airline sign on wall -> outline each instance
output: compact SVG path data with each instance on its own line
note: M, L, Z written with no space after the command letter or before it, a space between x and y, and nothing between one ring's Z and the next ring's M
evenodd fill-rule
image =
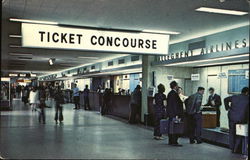
M119 52L147 54L152 54L163 55L168 53L168 49L169 35L161 34L148 33L138 32L125 32L109 31L89 29L71 28L51 25L35 24L22 23L22 47L42 48L63 49L72 49L83 50L96 51Z

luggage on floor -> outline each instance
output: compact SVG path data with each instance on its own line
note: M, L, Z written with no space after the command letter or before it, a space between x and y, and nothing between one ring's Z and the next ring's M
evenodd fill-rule
M168 128L169 124L168 126L169 122L169 120L167 119L163 119L161 120L160 121L160 133L163 134L168 134L168 130L169 126Z
M184 132L184 123L182 121L173 119L173 120L169 122L169 134L183 134Z

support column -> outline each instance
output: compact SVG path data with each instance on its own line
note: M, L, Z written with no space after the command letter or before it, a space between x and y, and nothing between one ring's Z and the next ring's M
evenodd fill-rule
M141 121L144 122L144 114L147 114L148 112L148 88L153 85L151 85L152 79L151 67L151 63L154 59L154 56L142 55L142 104L141 117Z

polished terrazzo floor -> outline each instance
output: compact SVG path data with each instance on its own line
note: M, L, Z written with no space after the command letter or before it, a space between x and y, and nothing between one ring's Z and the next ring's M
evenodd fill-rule
M63 158L70 159L149 159L172 159L209 160L213 159L224 160L234 160L243 159L241 155L232 154L229 149L205 143L190 145L188 139L181 138L179 143L183 144L183 147L172 147L167 144L167 139L160 141L152 140L152 131L135 125L131 125L108 117L101 116L98 112L79 110L73 110L74 105L70 104L64 105L64 123L56 125L53 119L55 113L53 108L46 108L46 124L39 124L37 113L31 111L29 106L25 106L18 100L14 100L14 110L9 112L1 112L0 123L0 157L11 159L33 159L40 158L59 159Z

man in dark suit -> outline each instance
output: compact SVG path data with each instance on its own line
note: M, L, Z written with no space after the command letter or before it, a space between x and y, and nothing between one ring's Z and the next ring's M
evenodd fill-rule
M212 88L209 88L209 92L210 96L209 96L207 104L203 105L206 106L210 106L215 108L216 110L216 119L217 121L216 126L219 127L220 127L220 116L221 112L220 111L220 107L222 103L221 102L221 97L217 94L214 92L214 88L210 87Z
M172 121L175 117L179 118L183 116L183 103L179 96L177 92L178 87L178 83L176 81L172 81L170 84L170 88L173 89L168 93L167 100L167 106L166 110L170 121ZM178 143L178 135L176 134L169 134L169 145L176 146L183 146L179 144Z
M244 87L241 92L241 94L237 95L230 96L224 99L225 109L228 110L229 126L229 146L233 153L239 153L240 151L240 145L242 141L242 139L240 136L236 136L236 124L241 124L248 123L249 117L249 89L248 87Z

